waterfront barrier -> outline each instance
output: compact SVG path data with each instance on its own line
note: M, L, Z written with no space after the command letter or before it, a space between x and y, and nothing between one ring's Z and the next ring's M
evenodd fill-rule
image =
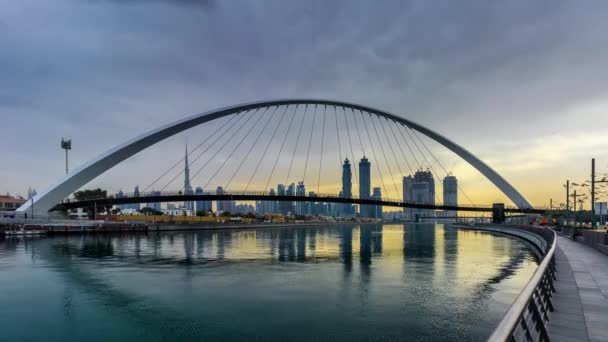
M580 230L580 235L575 237L575 241L582 243L595 249L599 251L604 254L608 255L608 233L600 231L596 231L585 229Z
M493 342L500 341L549 341L547 330L550 314L553 310L552 295L555 290L553 284L555 280L555 263L554 258L556 246L556 237L555 232L548 228L528 226L496 225L470 226L453 225L460 229L470 229L482 231L486 231L514 236L526 240L538 249L540 262L538 267L530 279L516 298L505 315L488 340Z

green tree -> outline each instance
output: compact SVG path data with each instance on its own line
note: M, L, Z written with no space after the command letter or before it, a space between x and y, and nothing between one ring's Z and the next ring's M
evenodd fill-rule
M155 209L153 208L147 207L145 207L141 209L140 212L145 215L163 215L163 212Z
M74 198L79 201L90 200L100 199L104 199L107 198L107 191L99 188L95 189L91 189L93 190L86 189L84 190L80 190L74 193Z

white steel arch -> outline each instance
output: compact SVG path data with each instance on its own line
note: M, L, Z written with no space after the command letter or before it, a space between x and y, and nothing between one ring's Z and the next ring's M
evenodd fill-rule
M190 116L150 131L115 147L75 169L42 192L36 195L33 200L26 203L16 210L20 212L26 212L31 209L32 201L37 215L46 215L50 209L74 192L101 174L137 153L159 142L185 130L222 117L249 110L275 106L305 104L311 104L343 107L375 114L405 125L425 135L444 146L462 158L475 168L495 185L518 207L524 209L533 208L530 204L516 189L494 170L470 152L444 136L428 128L404 118L378 109L356 104L338 101L314 99L284 99L255 102L226 107Z

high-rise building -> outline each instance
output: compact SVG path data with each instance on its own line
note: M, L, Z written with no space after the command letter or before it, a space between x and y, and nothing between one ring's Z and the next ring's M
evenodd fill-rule
M138 211L141 209L141 204L139 203L134 203L128 206L130 207L128 208ZM139 187L137 184L134 189L133 196L134 197L140 197L140 192Z
M290 202L284 201L279 201L277 202L278 212L285 215L287 215L290 211ZM277 187L277 195L280 196L286 196L287 194L286 188L284 184L278 184Z
M284 201L286 211L283 213L287 214L289 213L294 214L295 212L294 207L294 203L290 201ZM287 188L286 192L286 196L295 196L296 194L296 187L295 183L291 183Z
M383 217L383 209L381 205L374 205L373 208L373 217L378 219L382 219ZM379 187L375 187L373 188L372 199L374 200L381 201L382 199L381 188Z
M414 182L417 183L428 183L429 185L430 196L434 205L435 201L435 183L433 175L431 171L430 170L422 171L424 170L419 170L415 173L414 178Z
M185 156L184 160L185 162L184 167L184 195L191 195L194 193L190 182L190 172L188 158L188 149L186 144L185 152ZM193 211L195 210L193 201L185 201L184 204L184 208Z
M146 207L151 208L158 211L161 211L161 203L159 202L153 202L146 204ZM149 194L149 196L153 197L154 196L161 196L161 192L159 191L151 191Z
M217 204L217 211L218 213L225 212L233 212L235 203L233 202L235 201L227 200L223 200L221 201L217 201L216 206ZM225 193L223 187L219 186L216 190L216 194L218 195L222 195Z
M447 206L458 206L458 191L457 178L452 175L447 175L443 180L443 204ZM444 215L446 216L453 217L457 215L457 211L446 211Z
M305 209L305 202L301 202L300 201L296 202L296 211L295 211L297 215L304 215L306 214ZM303 181L299 181L297 186L296 189L296 196L305 196L305 186Z
M365 156L359 161L359 195L360 199L369 199L371 194L371 164ZM361 217L373 217L373 206L369 205L361 205L360 214Z
M433 176L431 171L418 170L413 177L409 176L403 178L404 201L407 202L421 204L435 204L435 185ZM430 209L409 209L405 211L406 219L414 219L417 217L430 217L434 216L434 211Z
M315 202L311 202L306 202L306 215L310 216L314 216L317 215ZM308 195L309 198L313 198L317 196L315 192L314 191L310 191Z
M117 209L122 210L129 209L129 205L127 204L119 204L121 205L116 205ZM115 198L117 199L124 198L125 196L123 191L121 190L119 190L119 192L115 194Z
M200 200L202 201L196 201L196 212L208 212L212 210L212 202L210 201L204 201ZM195 194L198 195L203 195L204 193L203 188L198 186L195 190Z
M342 186L341 197L348 198L352 198L352 175L351 166L350 162L348 158L346 158L343 164L342 171ZM342 211L341 216L353 216L354 213L352 209L353 207L350 203L341 205Z
M267 202L266 203L266 212L269 213L277 213L277 202L275 201L269 201ZM269 191L269 195L272 196L276 196L275 190L271 188Z

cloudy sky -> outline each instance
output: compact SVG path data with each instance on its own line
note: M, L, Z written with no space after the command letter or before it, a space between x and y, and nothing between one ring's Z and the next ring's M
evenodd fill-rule
M561 202L565 178L580 182L588 178L591 157L596 157L600 172L608 171L608 23L605 19L608 2L594 1L357 1L72 0L38 1L0 1L0 133L4 144L0 152L0 192L25 193L29 185L40 190L62 175L64 160L58 142L63 135L74 139L70 164L77 165L134 136L185 116L232 104L273 98L308 97L344 100L384 109L431 127L471 150L507 178L534 204L545 205L551 197ZM153 180L162 171L148 172L164 161L166 165L181 157L185 141L199 141L197 130L170 139L133 158L92 183L114 191ZM488 202L501 198L491 187L476 187L481 176L467 173L462 165L446 156L446 160L476 202Z

